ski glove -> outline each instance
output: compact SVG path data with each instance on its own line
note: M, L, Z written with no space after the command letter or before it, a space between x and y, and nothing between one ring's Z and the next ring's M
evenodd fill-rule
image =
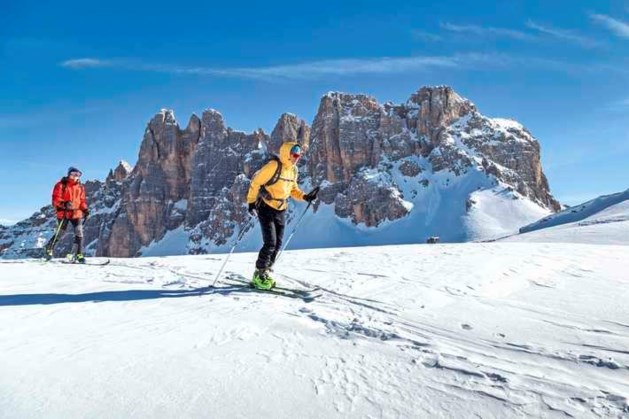
M314 201L317 197L319 191L319 187L316 187L308 193L304 195L303 199L308 202L310 202Z
M62 203L63 209L68 210L72 210L73 208L72 202L70 201L65 201Z
M251 216L256 217L258 216L257 212L256 203L254 202L248 204L248 211Z

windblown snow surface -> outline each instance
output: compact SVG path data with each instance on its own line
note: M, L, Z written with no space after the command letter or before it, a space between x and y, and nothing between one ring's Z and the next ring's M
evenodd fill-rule
M629 417L629 240L623 244L523 243L506 242L321 249L290 251L281 256L275 275L281 287L321 287L320 296L312 302L253 291L237 285L251 275L255 253L234 253L215 289L208 289L226 255L183 256L112 261L109 266L83 266L25 260L0 262L0 418L114 418L131 417L154 418L394 418Z

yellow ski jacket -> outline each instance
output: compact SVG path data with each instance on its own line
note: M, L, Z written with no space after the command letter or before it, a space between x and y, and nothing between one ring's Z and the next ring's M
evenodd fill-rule
M285 210L288 205L288 198L291 196L298 200L303 200L304 192L297 186L298 171L297 166L291 162L289 154L292 147L298 143L295 142L284 142L280 148L279 158L282 166L279 178L275 184L264 187L264 184L270 181L277 169L278 162L273 160L267 163L259 170L253 176L247 196L247 203L254 203L257 199L262 187L269 193L262 193L261 199L268 205L277 210Z

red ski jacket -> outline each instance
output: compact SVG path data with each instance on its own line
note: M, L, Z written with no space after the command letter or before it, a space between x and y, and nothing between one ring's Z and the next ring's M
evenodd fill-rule
M57 211L57 219L79 219L84 217L84 211L88 208L87 206L84 186L79 182L74 181L66 177L65 177L55 184L52 194L52 205Z

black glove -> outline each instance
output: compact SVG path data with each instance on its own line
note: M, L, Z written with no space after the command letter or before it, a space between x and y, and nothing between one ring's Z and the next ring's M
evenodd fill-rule
M248 204L248 211L251 216L256 217L258 216L257 211L257 207L255 202Z
M303 199L307 202L311 202L315 200L316 199L320 188L318 187L316 187L308 193L304 195Z
M72 202L70 201L64 201L62 204L63 208L66 210L72 210L73 208Z

